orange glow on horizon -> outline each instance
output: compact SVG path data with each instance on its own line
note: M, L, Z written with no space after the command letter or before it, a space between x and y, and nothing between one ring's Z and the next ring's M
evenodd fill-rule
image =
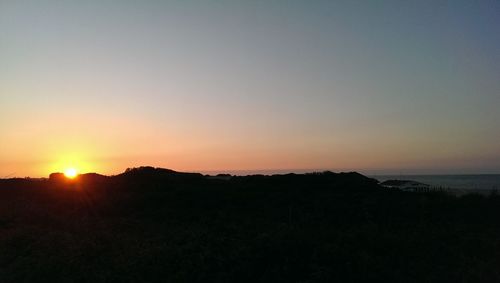
M78 175L78 171L74 168L67 168L64 172L65 177L70 178L68 179L73 179Z

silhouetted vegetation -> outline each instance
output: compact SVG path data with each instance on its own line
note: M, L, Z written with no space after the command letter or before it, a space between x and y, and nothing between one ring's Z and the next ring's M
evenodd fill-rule
M183 173L151 167L132 168L120 175L109 177L96 174L81 175L74 180L67 180L56 174L47 179L0 179L0 282L324 282L499 282L500 276L500 198L496 193L488 197L476 195L456 197L442 193L414 193L384 189L374 180L356 173L336 173L328 172L304 174L237 176L223 175L213 178L195 173Z

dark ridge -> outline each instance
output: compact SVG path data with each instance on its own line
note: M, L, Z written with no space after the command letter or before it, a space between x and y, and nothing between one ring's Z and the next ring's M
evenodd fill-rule
M135 168L128 168L122 173L113 177L115 179L129 181L137 181L141 182L156 181L173 181L177 182L186 181L193 181L205 179L203 175L199 173L193 173L179 172L169 169L161 168L157 168L150 166L142 166Z
M264 175L234 176L227 174L221 174L214 176L205 176L199 173L192 173L180 172L169 169L145 166L134 168L129 168L124 172L111 178L117 181L138 184L142 184L143 187L149 185L157 188L166 187L164 185L177 185L200 184L217 184L221 186L238 185L255 186L281 188L285 189L290 186L331 189L370 190L379 188L378 181L355 172L341 173L334 173L329 171L308 173L304 174L296 174L292 173L288 174Z
M50 174L48 181L52 184L60 186L79 184L85 184L89 188L123 189L128 190L161 190L194 186L200 186L226 188L239 188L246 187L259 189L280 190L287 190L291 187L305 189L368 191L378 190L380 187L377 180L365 176L356 172L336 173L328 171L299 174L292 173L286 174L264 175L233 176L229 174L220 174L213 176L198 173L182 172L164 168L157 168L150 166L143 166L134 168L127 168L123 173L113 176L107 176L95 173L80 174L74 179L67 179L64 174L58 172ZM29 182L29 180L21 179L25 182Z
M101 182L110 179L110 177L96 173L83 173L85 174L80 174L75 177L74 181L89 182ZM64 174L64 173L57 172L55 173L51 173L49 176L49 181L54 182L70 181Z
M289 185L305 187L331 189L369 190L379 188L377 180L365 176L356 172L340 173L335 173L328 171L323 172L317 172L301 174L293 174L295 173L276 175L261 175L239 176L235 176L231 178L231 182L261 185L282 185L289 186Z
M58 172L54 172L49 175L49 180L53 182L58 182L66 179L65 175L62 173Z
M202 185L206 182L206 178L201 173L190 173L180 172L169 169L161 168L157 168L150 166L142 166L135 168L127 168L123 173L110 177L110 183L112 183L112 187L119 190L136 191L145 191L149 190L158 191L168 190L187 187L197 185Z
M78 175L78 181L80 181L86 183L100 183L108 181L112 177L110 177L96 173L84 173L86 174L82 174Z

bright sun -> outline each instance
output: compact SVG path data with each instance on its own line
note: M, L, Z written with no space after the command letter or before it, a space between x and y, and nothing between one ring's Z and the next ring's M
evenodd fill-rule
M72 179L76 177L77 175L77 170L74 168L69 168L65 170L64 175L68 178Z

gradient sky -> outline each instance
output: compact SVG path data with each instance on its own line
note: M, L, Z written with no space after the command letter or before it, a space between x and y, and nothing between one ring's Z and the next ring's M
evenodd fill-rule
M46 176L51 172L74 166L83 172L118 173L130 166L150 165L188 171L246 172L250 170L356 170L365 173L500 173L500 1L291 1L126 1L90 0L84 1L0 0L0 176Z

